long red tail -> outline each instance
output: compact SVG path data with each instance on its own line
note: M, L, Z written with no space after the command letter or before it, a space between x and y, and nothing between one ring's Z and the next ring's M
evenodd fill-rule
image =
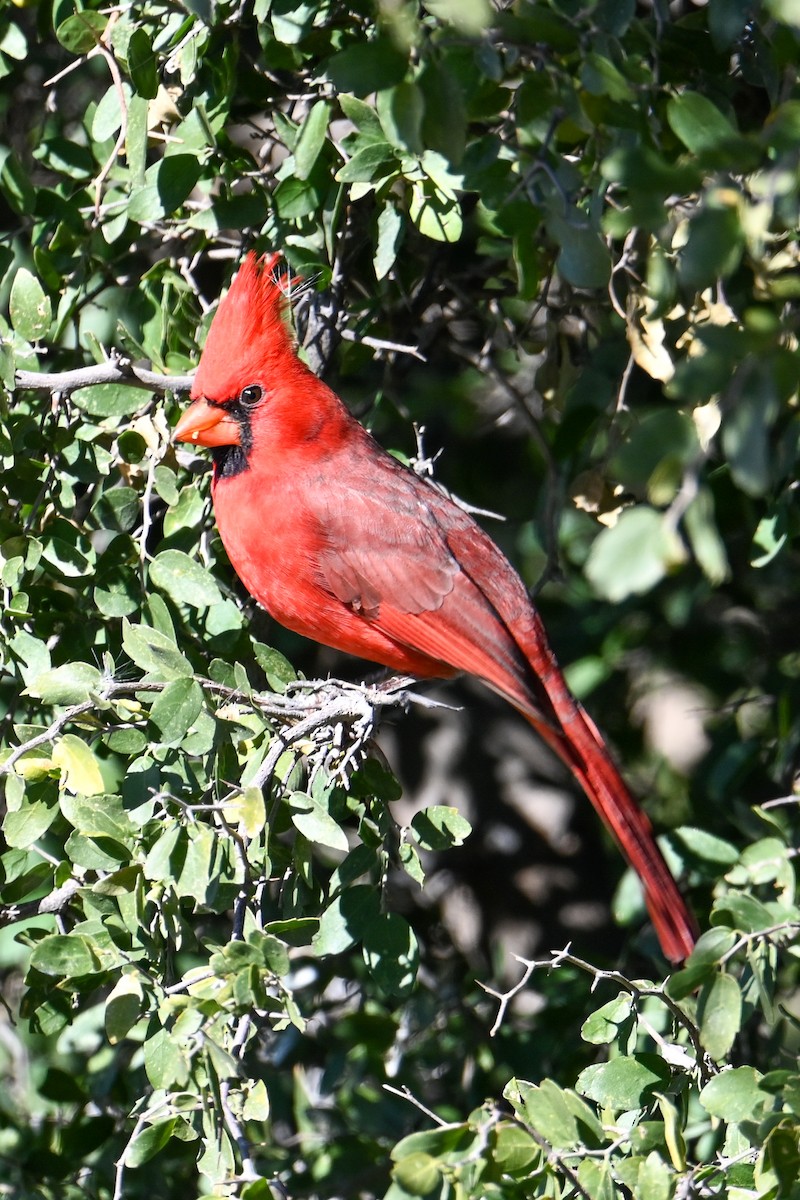
M697 926L656 842L650 822L624 782L597 728L571 693L551 651L537 613L532 609L529 636L520 637L519 624L514 627L515 638L526 656L543 694L523 698L519 695L505 694L569 768L617 842L624 856L641 881L646 904L664 954L673 963L681 962L692 952L698 933Z

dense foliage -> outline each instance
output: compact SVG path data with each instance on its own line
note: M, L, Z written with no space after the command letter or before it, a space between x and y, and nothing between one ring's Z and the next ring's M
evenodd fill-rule
M4 794L0 958L0 1193L16 1200L182 1196L447 1198L731 1196L780 1199L800 1196L795 773L798 749L798 210L800 206L800 10L795 0L523 0L233 1L15 2L0 9L0 375L1 747ZM515 916L527 926L519 965L500 936L502 887L519 881L542 810L515 820L501 793L565 785L484 703L464 752L491 764L472 790L444 768L421 779L422 808L408 808L373 736L381 713L410 704L389 738L403 773L416 781L466 715L431 707L386 683L309 683L301 674L356 668L312 653L259 615L235 582L212 523L205 458L169 443L212 308L244 248L283 249L305 352L384 442L428 469L411 427L426 425L425 452L447 449L435 472L473 504L510 518L492 529L537 595L573 687L611 735L655 820L672 827L668 853L692 892L705 933L688 964L667 979L629 879L614 903L629 940L593 922L618 861L594 838L565 894L517 886ZM473 897L480 933L471 941L447 905L456 893ZM476 831L450 801L466 793ZM410 725L417 758L396 743Z

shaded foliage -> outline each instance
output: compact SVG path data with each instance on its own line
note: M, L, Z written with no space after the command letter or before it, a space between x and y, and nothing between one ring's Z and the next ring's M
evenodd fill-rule
M8 1016L0 1043L0 1171L5 1195L27 1197L184 1195L349 1197L796 1196L798 1168L798 1078L792 1005L796 982L797 549L798 12L789 0L635 4L634 0L456 0L176 4L140 0L117 9L44 0L0 9L0 376L3 850L0 961ZM474 836L452 801L458 782L429 768L455 716L415 706L424 754L394 756L425 797L420 811L406 806L373 738L379 713L411 701L389 685L308 684L290 663L331 664L269 624L238 589L212 523L204 459L170 444L181 377L194 366L215 300L247 246L284 251L303 351L388 446L417 457L411 422L426 426L425 450L447 449L435 472L474 505L508 514L493 532L536 592L574 688L609 731L655 818L673 827L668 847L708 929L689 963L665 981L648 937L591 944L586 905L553 929L576 929L575 951L549 955L526 929L518 984L485 910L471 942L448 900L487 893L485 855L511 846L504 863L531 927L537 915L524 838L537 823L568 862L568 838L541 812L560 781L486 709L473 738L489 747L493 812ZM546 893L554 908L599 895L569 876ZM614 912L627 927L643 921L636 889L623 879ZM52 375L107 362L125 378L100 384ZM144 389L130 364L165 377ZM583 873L599 876L599 845Z

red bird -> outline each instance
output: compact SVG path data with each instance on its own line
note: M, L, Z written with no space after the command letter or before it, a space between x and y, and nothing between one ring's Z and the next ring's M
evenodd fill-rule
M348 411L339 398L300 361L285 321L285 298L272 273L279 256L248 254L216 312L192 386L192 403L175 428L174 438L211 447L214 460L212 491L218 529L234 568L251 594L281 624L318 642L418 677L449 677L464 671L477 677L517 708L573 773L642 882L647 906L666 958L678 963L691 953L696 926L655 841L649 821L631 795L595 725L569 691L526 588L500 550L466 512L430 483L386 453Z

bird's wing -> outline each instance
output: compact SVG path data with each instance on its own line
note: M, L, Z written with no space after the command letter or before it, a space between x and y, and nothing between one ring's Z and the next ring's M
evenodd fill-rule
M441 492L389 458L345 476L332 476L318 492L322 498L318 516L322 545L317 561L317 580L322 587L393 640L453 669L476 675L525 710L538 710L540 697L501 608L520 613L532 608L523 585L502 553L465 511Z
M379 472L370 471L368 478L354 477L330 480L320 497L320 528L322 543L318 563L320 581L339 601L370 619L376 619L383 604L410 613L437 610L453 588L460 566L449 550L434 515L426 501L427 486L421 481L419 490L400 473L384 469Z

